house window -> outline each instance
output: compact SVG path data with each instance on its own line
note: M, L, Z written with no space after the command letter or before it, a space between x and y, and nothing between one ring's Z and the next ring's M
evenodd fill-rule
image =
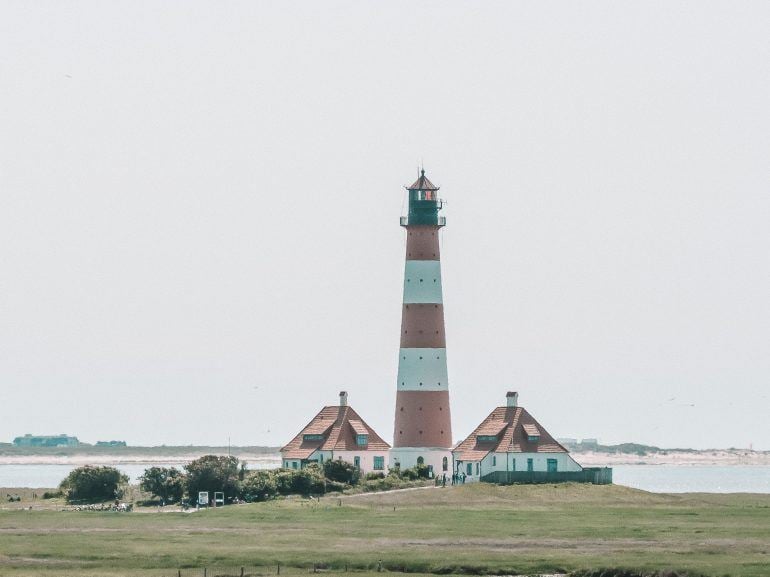
M324 457L322 453L320 453L319 456L319 462L322 463L323 463L324 459Z
M473 464L469 462L466 467L467 475L472 475L473 473Z
M354 456L354 463L353 463L356 468L360 468L360 456Z
M497 441L497 436L495 435L477 435L477 441L480 442L493 442Z
M298 462L296 461L292 461L292 467L293 469L297 469L298 467Z
M304 434L303 437L304 441L316 441L323 440L324 438L322 434Z
M512 459L512 465L511 469L512 471L516 471L516 458Z
M492 458L492 465L493 467L496 466L496 455L493 455Z
M476 465L476 475L478 476L480 473L480 462L477 462Z
M442 460L442 469L444 472L448 471L448 459L445 455Z
M528 441L531 442L535 442L535 443L539 441L539 435L528 435Z
M382 456L375 456L374 458L374 462L373 466L374 470L383 470L384 468L384 457Z
M528 458L527 461L527 471L530 472L534 471L533 460L532 458Z
M360 446L364 446L368 445L368 434L357 434L356 437L356 444Z
M424 459L422 456L418 456L417 461L417 465L424 465Z
M557 472L558 468L558 463L557 459L553 458L549 458L548 460L547 458L547 471L550 472Z

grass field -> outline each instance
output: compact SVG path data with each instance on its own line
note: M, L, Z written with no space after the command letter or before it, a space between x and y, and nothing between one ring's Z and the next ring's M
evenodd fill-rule
M153 510L128 513L0 510L0 576L73 576L77 575L142 576L201 575L238 575L242 565L248 573L275 574L280 562L283 575L306 574L315 563L334 572L376 570L381 560L384 571L520 574L603 568L650 570L672 569L706 575L758 577L770 576L770 495L658 495L617 486L563 485L498 487L485 484L452 488L417 489L399 492L324 498L319 501L292 499L260 504L240 505L195 513L158 513Z

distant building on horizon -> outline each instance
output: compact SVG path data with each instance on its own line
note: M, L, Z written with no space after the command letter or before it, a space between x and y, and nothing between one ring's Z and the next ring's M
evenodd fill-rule
M69 436L65 434L46 436L48 435L36 435L26 434L21 437L16 437L13 441L13 445L21 447L52 447L65 446L70 447L81 445L77 437Z
M126 447L127 443L124 441L110 440L112 441L97 441L95 446L102 447Z

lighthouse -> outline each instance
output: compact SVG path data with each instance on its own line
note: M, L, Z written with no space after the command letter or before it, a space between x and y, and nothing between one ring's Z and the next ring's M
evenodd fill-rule
M421 170L418 179L408 188L408 214L401 217L401 226L406 230L406 255L396 399L393 448L390 453L390 467L408 468L421 464L430 467L435 475L452 474L451 453L452 441L440 259L439 233L445 222L445 217L438 215L443 203L438 195L439 187L434 186Z

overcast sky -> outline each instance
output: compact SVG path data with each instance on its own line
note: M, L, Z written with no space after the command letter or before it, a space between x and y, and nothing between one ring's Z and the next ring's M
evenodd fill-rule
M283 444L344 388L352 405L384 438L392 440L405 236L398 224L405 192L421 161L447 201L442 246L449 368L455 441L459 441L511 391L553 435L673 446L770 448L770 6L769 2L304 2L158 1L92 2L0 0L0 442L25 433L71 433L86 441L121 439L138 444Z

